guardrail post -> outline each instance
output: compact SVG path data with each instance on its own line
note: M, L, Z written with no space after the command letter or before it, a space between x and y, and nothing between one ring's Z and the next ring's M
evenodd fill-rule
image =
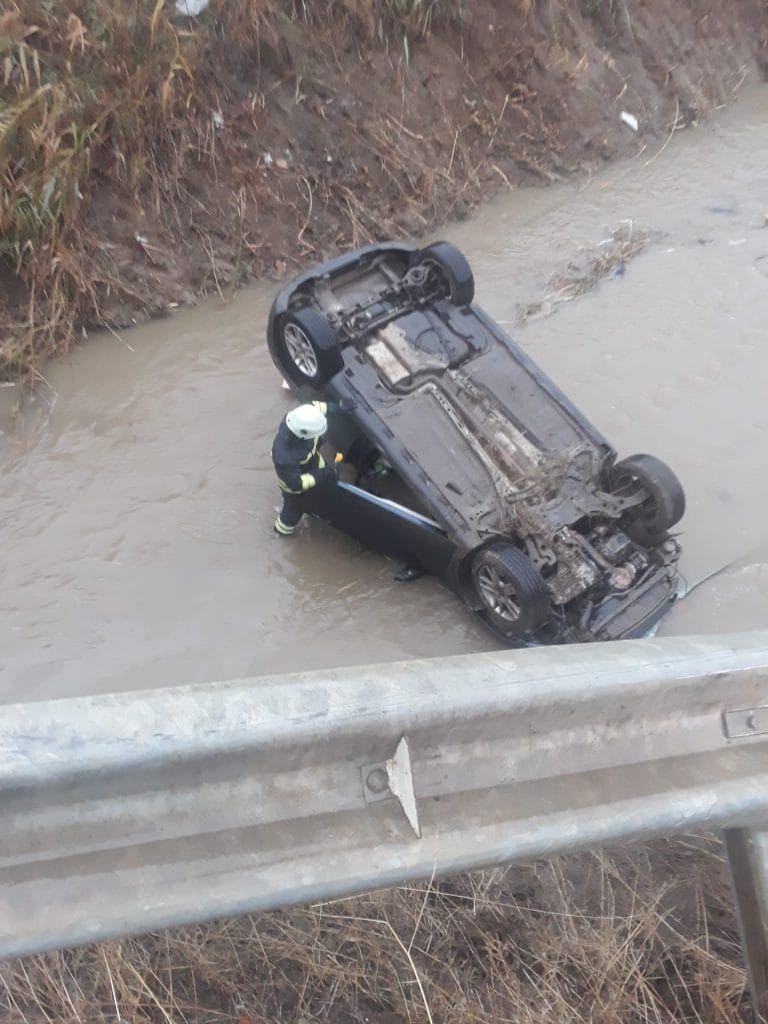
M768 831L740 829L724 829L723 840L727 857L751 991L756 1024L768 1024Z

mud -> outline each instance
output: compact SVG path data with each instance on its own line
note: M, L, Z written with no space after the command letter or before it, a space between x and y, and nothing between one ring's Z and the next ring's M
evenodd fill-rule
M335 251L389 237L419 235L446 220L468 217L491 191L562 181L574 173L593 174L613 158L652 152L657 140L693 125L736 97L745 82L757 80L768 68L766 25L754 0L740 0L729 13L710 0L659 0L626 15L618 4L510 4L505 0L480 0L466 10L461 24L435 17L426 38L394 39L383 49L341 30L335 60L329 59L328 40L320 40L322 52L262 63L235 52L230 66L215 68L223 126L210 141L210 165L190 162L183 186L162 197L124 194L110 179L96 182L86 221L89 232L106 242L111 281L125 279L126 290L102 296L102 312L113 325L128 325L204 294L216 294L246 280L281 279L299 267ZM623 109L639 119L637 134L619 119ZM136 237L147 239L144 252Z
M182 27L174 43L189 58L194 85L189 93L178 63L163 72L144 98L147 136L103 138L91 154L75 208L29 252L0 263L0 382L39 369L46 355L66 348L94 323L122 328L195 301L200 295L228 295L239 283L280 277L334 251L381 238L424 234L449 219L468 216L491 191L594 174L610 159L654 152L657 141L692 125L737 97L743 85L766 77L768 34L762 0L656 0L652 3L480 0L470 4L253 4L257 23L246 17L247 6L214 1L213 16ZM25 29L31 45L53 47L75 85L92 76L93 49L75 47L61 18L58 31ZM8 175L30 173L32 194L54 171L34 172L29 153ZM106 65L122 66L123 56L106 50ZM637 132L621 119L623 112L636 119ZM61 139L39 147L54 152Z
M278 498L268 456L274 428L289 403L270 364L262 336L272 289L254 287L225 305L214 302L133 331L94 340L47 369L48 383L2 443L4 489L0 497L0 699L7 701L193 682L244 675L489 649L494 645L453 596L431 579L404 585L392 583L392 565L316 522L287 543L270 533ZM735 565L693 590L664 622L664 633L764 627L768 610L768 556L765 399L768 231L766 189L768 90L760 88L706 125L580 183L516 192L483 207L475 218L445 232L466 251L475 269L480 304L511 328L527 309L558 292L564 267L601 252L629 222L647 242L629 263L619 259L594 287L545 308L551 315L529 318L515 336L624 453L648 450L671 462L687 488L690 508L683 523L684 571L691 585L734 560Z

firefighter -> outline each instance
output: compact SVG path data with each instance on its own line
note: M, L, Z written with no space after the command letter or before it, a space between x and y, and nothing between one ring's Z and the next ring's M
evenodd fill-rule
M280 487L283 494L283 506L274 523L274 530L282 536L289 536L296 532L304 513L304 497L308 491L322 484L336 481L336 470L327 464L318 447L327 429L327 402L314 402L301 405L289 411L279 426L272 448L272 458Z

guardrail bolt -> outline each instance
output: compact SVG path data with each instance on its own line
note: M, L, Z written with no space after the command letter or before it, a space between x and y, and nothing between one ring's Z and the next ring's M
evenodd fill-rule
M369 772L365 781L366 786L372 793L379 794L383 793L388 789L389 785L388 777L385 769L380 767L376 767Z

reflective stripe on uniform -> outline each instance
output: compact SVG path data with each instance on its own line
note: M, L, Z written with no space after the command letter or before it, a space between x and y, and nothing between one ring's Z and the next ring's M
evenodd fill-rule
M302 491L310 489L316 485L316 479L312 474L306 473L301 475L301 479Z
M326 464L326 461L322 455L318 453L317 459L318 461L318 468L321 469L325 468Z
M292 535L298 527L298 524L294 526L286 526L281 519L280 515L278 515L275 521L274 526L275 530L282 535Z
M301 465L305 464L311 460L316 454L319 441L319 438L315 438L313 445L308 455L302 460L300 462Z
M294 490L290 488L278 477L278 485L282 491L288 494L298 494L302 493L302 490Z

